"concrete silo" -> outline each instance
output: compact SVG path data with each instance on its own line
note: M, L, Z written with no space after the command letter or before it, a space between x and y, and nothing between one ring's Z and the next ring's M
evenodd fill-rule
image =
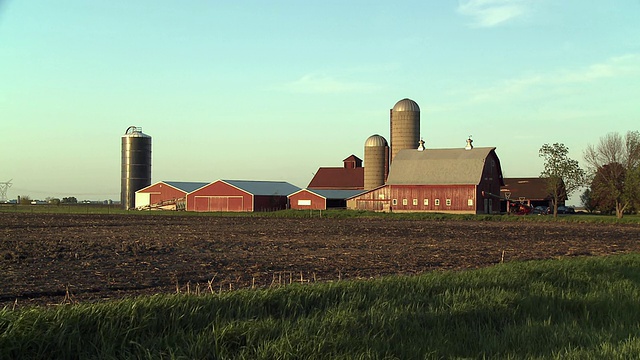
M388 144L385 138L377 134L369 137L365 142L364 155L364 189L369 190L384 185L388 173L389 157L389 149Z
M141 127L130 126L122 137L121 170L121 205L123 209L128 210L135 207L135 192L151 184L151 144L152 140L150 136L143 133Z
M395 156L400 150L407 149L413 149L417 148L420 137L420 109L417 103L410 99L406 98L397 102L390 112L390 130L391 152L391 163Z

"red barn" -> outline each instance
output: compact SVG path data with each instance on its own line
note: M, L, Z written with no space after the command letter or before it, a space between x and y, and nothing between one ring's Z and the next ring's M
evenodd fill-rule
M363 190L316 190L302 189L288 196L291 209L306 210L325 210L328 208L346 208L346 199L363 192Z
M332 189L335 190L356 190L364 188L364 167L362 167L362 160L355 155L351 155L343 160L343 167L320 167L307 187L307 188L315 190L319 189L326 190Z
M244 212L261 211L272 211L286 209L288 206L288 195L299 190L299 188L286 182L278 181L258 181L236 180L218 180L187 194L187 199L186 210L203 212L214 211Z
M484 148L432 149L418 150L408 149L398 152L392 162L388 179L386 184L363 194L347 199L347 207L351 209L383 211L416 212L466 213L475 214L500 212L500 187L504 185L500 163L493 147L482 147Z
M161 208L165 209L169 208L174 210L179 207L178 203L182 202L183 206L187 194L208 184L205 182L190 182L168 181L162 181L136 191L135 196L135 208Z

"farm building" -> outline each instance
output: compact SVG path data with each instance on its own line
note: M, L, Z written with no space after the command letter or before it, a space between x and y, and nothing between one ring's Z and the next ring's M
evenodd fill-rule
M238 180L217 180L187 194L186 210L203 212L214 211L246 212L261 211L272 211L286 209L288 206L288 195L289 195L301 189L289 183L282 181L260 181Z
M350 197L354 196L363 192L363 190L318 190L302 189L288 196L291 209L306 210L325 210L331 208L346 208L346 199Z
M205 182L191 182L169 181L162 181L157 183L150 185L135 192L135 208L142 209L155 209L178 210L185 210L186 195L208 184Z
M500 209L500 187L504 185L500 163L493 147L472 148L470 138L465 148L440 149L424 149L422 140L419 149L403 149L397 152L392 162L386 184L346 200L348 209L383 211L465 213L475 214L486 213L498 213Z
M364 169L362 166L362 160L355 155L351 155L343 160L343 167L320 167L307 187L309 189L334 190L359 190L364 188Z
M531 207L540 206L552 206L550 191L547 188L546 178L532 177L530 178L504 178L504 186L501 187L501 195L502 199L501 204L501 210L504 212L509 212L510 202L517 202L525 204ZM560 198L564 201L567 197L566 194ZM563 201L559 205L563 205Z

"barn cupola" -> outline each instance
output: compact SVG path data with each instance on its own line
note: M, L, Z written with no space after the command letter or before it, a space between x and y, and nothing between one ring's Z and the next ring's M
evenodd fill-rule
M467 138L466 143L465 150L469 150L473 149L473 145L472 144L473 140L471 138L471 134L468 139Z
M419 145L417 149L419 151L424 151L425 149L424 145L425 143L423 139L421 138L419 142L418 141Z
M353 169L362 167L362 160L356 156L352 154L352 155L343 160L343 164L344 168Z

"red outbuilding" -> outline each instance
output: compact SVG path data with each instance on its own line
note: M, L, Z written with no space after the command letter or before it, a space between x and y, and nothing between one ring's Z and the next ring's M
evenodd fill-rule
M301 189L284 181L259 181L237 180L218 180L187 194L186 211L213 212L213 211L234 212L273 211L285 209L288 207L288 195Z
M208 184L205 182L191 182L169 181L162 181L157 183L150 185L135 192L135 207L139 209L159 209L184 210L184 203L186 199L186 195L191 192Z
M318 190L302 189L288 196L291 209L306 210L325 210L329 208L346 208L346 199L361 193L365 190Z

